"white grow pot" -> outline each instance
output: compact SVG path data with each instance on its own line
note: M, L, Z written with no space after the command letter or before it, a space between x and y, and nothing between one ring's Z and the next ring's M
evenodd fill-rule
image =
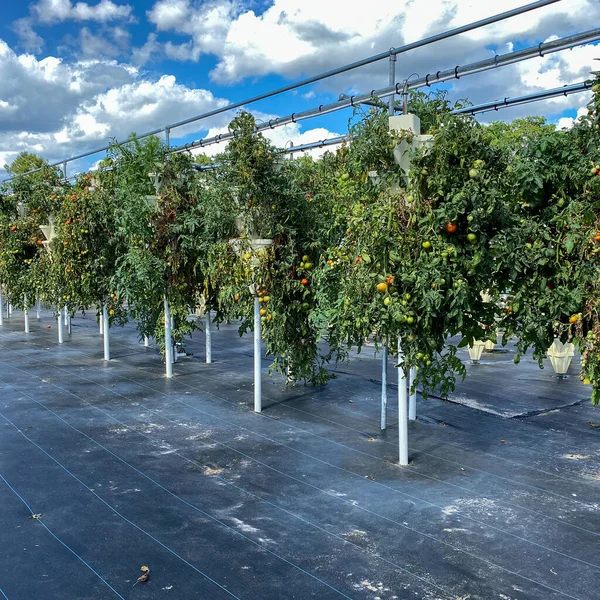
M469 349L469 355L471 359L474 363L478 362L481 358L485 346L485 342L480 340L475 340L472 346L469 346L468 351Z
M489 340L486 340L484 344L484 348L486 352L490 352L494 350L495 346L495 344L493 341Z
M53 220L50 216L48 225L43 225L39 226L40 229L46 240L43 241L43 245L47 252L50 253L50 244L52 240L55 236L55 229Z
M554 370L557 375L566 375L574 355L575 347L573 343L567 342L563 344L557 337L548 350L547 355L551 363Z

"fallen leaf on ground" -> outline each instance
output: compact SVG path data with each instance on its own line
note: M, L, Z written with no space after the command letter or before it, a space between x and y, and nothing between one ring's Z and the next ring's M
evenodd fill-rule
M504 443L507 442L503 439L499 441L502 443Z
M137 580L134 584L134 586L138 583L144 583L148 581L149 578L150 568L144 565L140 567L142 574Z
M591 427L596 428L600 428L600 424L596 423L592 421L590 421L589 424Z
M37 514L33 514L28 517L30 519L36 519L36 520L40 519L42 515L39 513Z
M366 478L373 480L374 480L374 476L370 475L365 475L365 479Z

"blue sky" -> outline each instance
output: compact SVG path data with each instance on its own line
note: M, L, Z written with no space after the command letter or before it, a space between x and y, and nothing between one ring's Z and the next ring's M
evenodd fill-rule
M54 160L104 145L112 138L124 139L133 129L139 133L222 106L417 39L525 4L526 0L500 0L493 5L475 0L428 0L426 12L422 0L370 0L368 7L351 11L346 0L75 0L38 0L22 3L4 2L0 16L0 167L20 151L28 150ZM398 57L398 82L414 72L422 75L538 43L551 37L578 33L600 22L600 3L596 0L562 0L542 9ZM466 97L477 103L577 82L588 77L599 48L590 46L463 79L448 86L453 97ZM248 107L260 118L282 116L336 100L340 92L352 94L386 86L388 67L385 61ZM273 141L281 146L291 139L296 144L345 133L350 112L345 111L272 132ZM506 119L529 114L542 114L563 126L582 109L588 98L583 94L493 114ZM171 134L178 143L223 131L232 115L223 115ZM84 169L101 155L75 166Z

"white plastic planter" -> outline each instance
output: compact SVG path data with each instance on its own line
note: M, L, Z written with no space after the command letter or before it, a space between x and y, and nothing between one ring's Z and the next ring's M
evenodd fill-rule
M414 135L411 147L406 140L402 140L394 149L393 153L395 162L401 167L407 178L410 170L410 151L421 148L429 148L434 144L433 135L421 135L420 118L413 114L407 114L405 115L393 116L389 117L389 130L397 132L412 131Z
M486 352L490 352L494 350L495 346L495 344L493 341L489 340L487 340L486 342L485 340L484 348Z
M43 245L47 252L50 253L50 244L52 240L55 236L55 229L52 217L49 217L49 223L46 225L42 225L39 227L43 234L46 239L43 243Z
M569 342L563 343L557 338L556 338L548 350L547 355L556 374L562 376L566 374L568 370L575 352L575 348L574 344Z
M468 347L470 359L475 363L480 361L485 346L485 342L480 340L474 340L473 345Z

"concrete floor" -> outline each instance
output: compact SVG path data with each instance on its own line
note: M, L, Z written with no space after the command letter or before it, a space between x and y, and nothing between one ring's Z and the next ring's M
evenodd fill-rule
M233 326L213 332L213 365L204 365L204 336L197 333L187 347L194 355L175 364L175 378L166 381L161 357L155 349L141 346L132 327L111 331L113 360L105 364L98 329L91 316L74 318L72 335L58 347L55 325L49 312L24 335L21 313L15 313L0 330L0 597L12 600L123 599L335 599L596 600L600 592L600 432L600 414L592 408L576 376L560 382L526 358L516 367L500 352L469 368L468 378L448 401L418 399L419 420L410 423L410 466L398 468L394 386L389 386L389 430L379 431L379 363L364 353L338 368L337 377L321 389L299 386L285 389L278 377L269 379L265 360L264 413L252 413L252 337L239 338ZM150 567L149 581L134 586L142 565Z

